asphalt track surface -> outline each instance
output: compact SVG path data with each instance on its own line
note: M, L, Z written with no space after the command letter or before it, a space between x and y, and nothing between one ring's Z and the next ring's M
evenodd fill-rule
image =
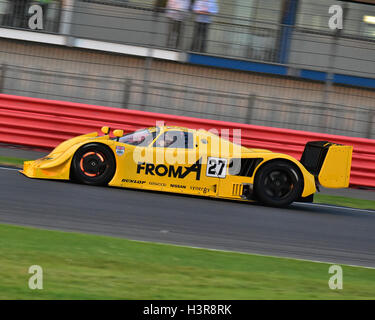
M15 171L1 168L0 173L0 223L31 226L54 230L72 231L107 235L137 240L177 244L182 245L296 258L333 263L375 267L375 211L370 211L309 204L295 204L285 209L276 209L253 204L222 200L200 198L171 194L115 188L95 187L64 182L30 179Z

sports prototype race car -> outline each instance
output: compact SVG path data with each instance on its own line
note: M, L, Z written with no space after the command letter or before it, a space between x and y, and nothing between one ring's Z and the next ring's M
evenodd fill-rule
M110 128L103 126L101 136L96 132L72 138L60 144L46 157L33 161L25 161L22 173L31 178L70 180L91 185L106 185L120 187L162 191L244 201L258 201L266 205L282 207L290 204L295 201L312 202L313 196L319 185L330 188L344 188L349 186L350 172L353 148L324 141L311 142L307 143L300 162L288 155L272 152L267 150L246 148L205 130L195 130L178 127L162 126L138 130L125 136L123 130L113 130L113 137L109 136Z

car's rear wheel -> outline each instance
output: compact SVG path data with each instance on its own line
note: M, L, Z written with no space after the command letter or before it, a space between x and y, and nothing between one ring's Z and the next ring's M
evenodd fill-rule
M254 188L255 195L258 200L267 205L279 207L283 207L290 204L301 196L303 189L303 177L298 167L286 161L277 160L266 164L260 168L255 177Z
M94 185L107 185L113 177L116 169L115 159L111 150L107 147L103 145L94 143L82 146L75 154L72 161L72 177L77 181L85 184Z

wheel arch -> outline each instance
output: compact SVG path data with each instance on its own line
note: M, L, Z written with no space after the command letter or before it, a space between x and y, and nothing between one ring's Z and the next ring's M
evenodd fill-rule
M305 186L305 176L302 171L298 164L291 160L286 158L272 158L272 159L264 161L255 169L254 176L254 189L255 187L255 182L258 177L261 170L264 166L269 164L272 163L279 162L283 162L293 166L297 171L302 180L302 191L300 196L302 196L304 194ZM254 196L256 193L257 192L254 192Z
M69 176L69 180L75 181L74 172L74 158L77 153L84 147L91 145L95 146L99 145L107 149L111 154L114 160L115 168L114 172L115 172L116 175L117 167L117 159L111 147L106 144L99 142L94 141L92 142L86 142L81 145L77 147L73 154L71 158L71 162Z

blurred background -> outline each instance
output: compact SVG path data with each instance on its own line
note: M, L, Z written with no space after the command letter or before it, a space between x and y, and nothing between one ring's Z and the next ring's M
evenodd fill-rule
M151 0L146 1L128 0L42 0L38 1L20 0L0 0L0 93L67 101L252 124L368 138L374 138L375 104L375 6L370 1L354 2L323 0L209 0L205 1ZM42 30L30 30L29 25L29 7L36 3L44 10ZM330 17L329 8L333 5L341 5L344 16L343 29L331 30L328 25Z

